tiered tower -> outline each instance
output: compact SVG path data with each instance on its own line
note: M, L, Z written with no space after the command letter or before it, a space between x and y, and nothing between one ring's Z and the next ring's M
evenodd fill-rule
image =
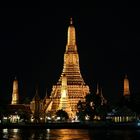
M85 84L80 71L79 60L79 56L77 50L76 40L76 36L75 27L73 26L73 22L71 17L70 21L70 24L68 28L67 44L64 56L64 61L62 73L56 85L53 86L50 98L50 102L49 103L47 98L46 103L49 104L45 106L46 111L50 111L55 113L60 107L60 103L62 100L63 92L62 94L63 82L62 80L66 75L67 79L67 90L66 88L67 94L67 99L70 105L71 110L73 113L75 117L77 109L77 104L79 100L84 101L85 101L85 97L89 92L89 86Z
M18 81L16 77L15 78L13 82L13 85L12 98L11 104L14 105L18 104L19 102L19 96L18 85Z
M69 116L73 116L73 111L72 113L71 108L68 95L67 82L67 78L64 74L62 78L61 90L61 94L59 106L59 110L61 110L61 109L66 111L67 112Z
M129 81L126 74L125 76L124 81L123 96L125 97L126 96L130 96Z

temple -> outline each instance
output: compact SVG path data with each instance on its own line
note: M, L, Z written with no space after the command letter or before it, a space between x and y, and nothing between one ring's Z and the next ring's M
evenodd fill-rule
M15 78L13 82L13 85L12 98L11 104L14 105L18 104L19 102L19 95L18 91L19 93L18 88L18 81L16 77Z
M90 92L89 86L85 83L80 71L79 58L78 51L76 43L76 33L75 28L73 24L72 17L70 20L70 24L68 28L66 48L64 54L64 60L62 72L56 84L52 86L52 91L48 94L42 99L40 97L38 88L36 88L35 93L31 101L22 103L20 103L19 98L19 90L17 77L13 80L13 84L12 99L8 107L9 116L7 118L7 112L3 118L13 123L22 122L26 123L27 122L33 122L37 123L48 122L62 122L68 119L73 122L81 121L86 120L105 120L108 116L109 120L111 119L115 122L122 122L133 121L136 117L135 113L131 114L131 106L134 102L130 92L129 85L129 80L126 74L123 80L123 89L122 93L123 95L119 103L119 107L112 109L112 111L108 113L109 106L107 99L103 95L103 91L100 85L97 83L97 88L95 92ZM140 105L136 103L134 107Z
M127 77L127 75L125 75L124 82L123 95L124 96L130 96L129 81Z
M64 61L62 73L56 85L53 85L53 86L50 97L47 100L46 98L46 103L44 107L45 112L48 113L46 112L56 113L57 110L62 109L68 112L69 116L69 117L73 117L76 115L77 109L77 104L79 100L84 101L85 101L85 97L89 92L89 86L85 84L80 71L79 60L79 56L77 50L76 39L76 35L75 28L73 24L72 17L70 20L70 24L68 28L67 40L66 49L64 55Z

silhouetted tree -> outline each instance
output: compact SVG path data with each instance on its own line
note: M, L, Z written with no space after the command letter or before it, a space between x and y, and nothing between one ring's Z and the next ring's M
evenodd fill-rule
M88 94L87 94L85 98L86 100L85 104L83 107L84 102L83 104L80 100L77 105L78 111L79 119L80 117L83 121L83 118L87 115L89 116L90 120L93 120L94 116L97 115L102 116L100 117L104 119L106 117L107 113L107 112L109 108L108 104L103 104L102 106L101 102L102 102L101 98L99 94L90 93Z
M59 116L61 120L65 120L69 119L68 113L65 111L61 109L62 110L58 110L56 113L56 115L58 118Z

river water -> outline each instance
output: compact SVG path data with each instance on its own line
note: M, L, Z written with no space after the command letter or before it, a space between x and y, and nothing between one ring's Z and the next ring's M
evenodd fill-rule
M140 140L140 130L106 130L100 129L102 130L90 129L92 130L84 129L0 129L0 140Z

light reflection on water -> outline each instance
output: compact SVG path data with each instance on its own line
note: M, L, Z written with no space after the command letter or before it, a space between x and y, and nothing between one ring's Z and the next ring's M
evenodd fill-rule
M27 130L23 129L1 129L0 132L0 140L90 140L88 133L88 130L80 129L41 129L43 130L39 129L31 129Z
M2 129L2 134L1 134L1 130L0 133L0 135L2 135L3 136L1 137L0 138L1 139L4 140L2 139L6 140L8 139L9 140L21 140L20 136L19 133L20 135L19 129Z
M97 140L101 139L108 140L139 140L140 138L140 130L103 130L96 130L78 129L0 129L0 140Z

